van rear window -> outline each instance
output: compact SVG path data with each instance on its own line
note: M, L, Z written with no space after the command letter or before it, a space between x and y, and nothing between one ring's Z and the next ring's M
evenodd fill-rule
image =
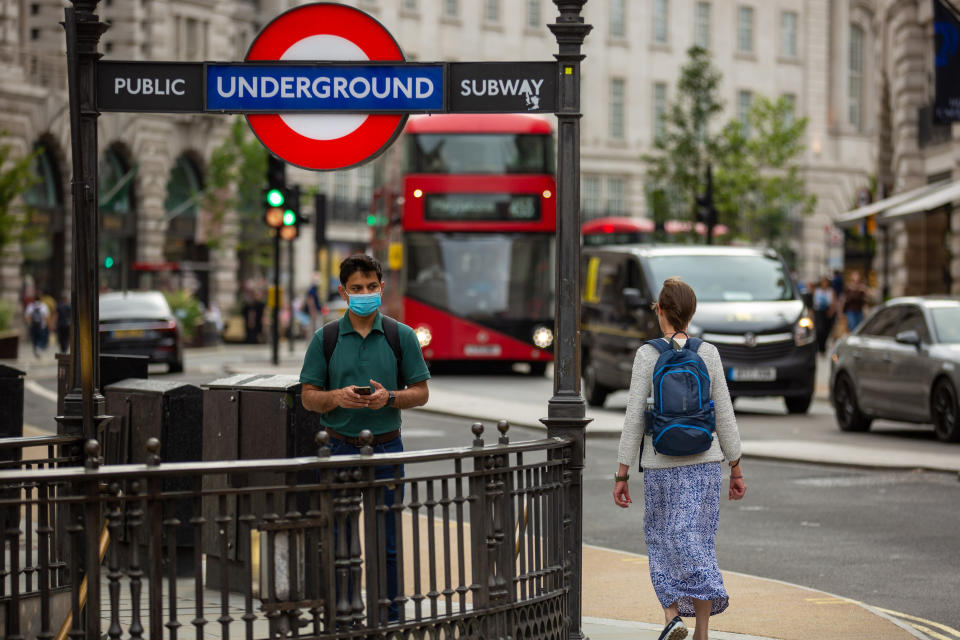
M782 262L778 258L762 255L672 255L651 257L649 263L656 291L668 277L678 276L693 288L699 302L736 302L790 300L796 297L792 284Z

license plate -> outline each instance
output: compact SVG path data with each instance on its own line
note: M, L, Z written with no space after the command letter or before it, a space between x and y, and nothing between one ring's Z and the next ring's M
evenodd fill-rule
M732 381L772 381L776 380L776 368L772 367L733 367L729 369L728 379Z
M464 346L464 354L470 356L499 356L501 353L501 346L498 344L476 345L469 344Z
M139 338L143 337L145 335L145 331L141 329L130 329L126 330L114 330L112 333L112 337L120 339Z

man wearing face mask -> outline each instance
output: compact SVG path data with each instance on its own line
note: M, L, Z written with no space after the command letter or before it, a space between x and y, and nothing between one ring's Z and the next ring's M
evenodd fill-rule
M321 420L330 436L331 455L350 455L360 453L359 433L366 428L374 435L373 453L390 453L402 451L400 410L424 405L428 399L427 381L430 377L416 336L411 328L379 313L384 286L380 262L367 255L355 253L340 264L339 295L348 302L348 309L342 318L315 332L305 356L300 378L302 385L302 404L306 409L323 414ZM396 534L393 510L387 510L385 523L386 535L387 595L392 603L397 596L396 561ZM402 486L384 491L384 503L389 506L402 497ZM394 466L387 465L376 468L376 478L394 478ZM397 619L398 610L395 602L388 608L390 620Z

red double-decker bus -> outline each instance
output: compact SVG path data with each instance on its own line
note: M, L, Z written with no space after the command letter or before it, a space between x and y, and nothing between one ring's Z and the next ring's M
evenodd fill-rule
M530 363L531 373L541 374L552 357L556 218L554 143L551 124L542 118L523 115L450 114L411 117L400 139L374 168L373 249L385 267L384 310L416 330L425 358L431 362L505 361Z

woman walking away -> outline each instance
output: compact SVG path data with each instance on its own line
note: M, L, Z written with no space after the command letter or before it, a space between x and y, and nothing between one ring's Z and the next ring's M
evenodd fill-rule
M652 584L665 614L665 625L659 640L683 640L689 634L682 617L696 617L693 640L708 640L709 618L726 610L729 601L716 559L715 538L718 525L723 460L730 461L729 500L740 500L746 491L740 461L740 439L719 353L713 345L688 337L685 332L696 308L696 297L691 287L678 278L666 279L655 307L664 338L648 342L637 350L618 456L619 465L613 491L614 503L625 509L632 503L628 486L628 472L640 453L641 468L644 472L644 527ZM674 397L688 392L707 395L704 377L709 377L709 400L684 396L681 403ZM670 412L671 400L688 415ZM688 427L697 420L709 427ZM665 375L667 367L674 367L670 372L682 375ZM670 426L670 418L684 418ZM645 408L652 395L654 404Z

